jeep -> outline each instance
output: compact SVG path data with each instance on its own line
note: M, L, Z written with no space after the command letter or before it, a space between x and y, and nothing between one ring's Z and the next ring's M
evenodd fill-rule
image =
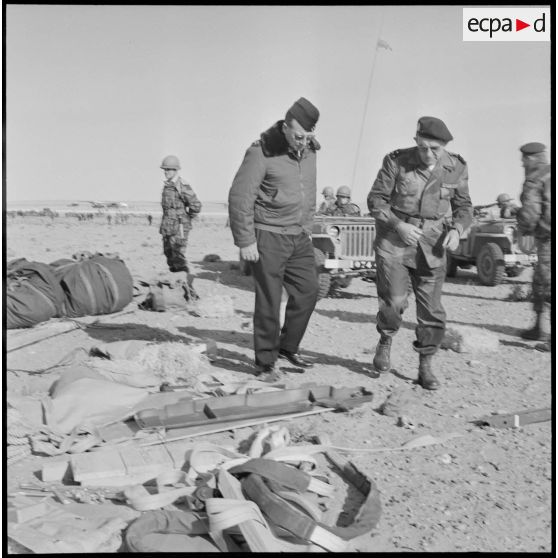
M455 277L458 267L469 269L472 265L476 265L478 277L482 285L493 286L501 284L505 276L514 277L519 275L526 266L535 264L537 260L533 236L523 236L519 231L515 219L491 218L480 218L474 220L467 234L461 239L457 250L451 253L447 251L447 276Z
M351 217L315 215L312 230L312 241L314 246L315 260L319 276L319 299L324 298L335 289L348 287L353 277L360 277L366 280L375 280L375 257L374 252L375 230L375 220L371 217Z

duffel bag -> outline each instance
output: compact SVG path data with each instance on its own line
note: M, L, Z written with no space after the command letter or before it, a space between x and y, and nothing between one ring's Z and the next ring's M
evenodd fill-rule
M6 278L6 325L7 329L32 327L38 323L46 321L52 318L64 315L65 296L57 278L48 264L37 262L30 262L23 258L8 262Z
M110 257L99 254L90 255L82 255L82 261L76 261L64 259L53 262L51 266L59 280L66 297L66 316L73 317L107 314L119 311L132 301L133 295L133 279L128 269L123 261L117 257Z

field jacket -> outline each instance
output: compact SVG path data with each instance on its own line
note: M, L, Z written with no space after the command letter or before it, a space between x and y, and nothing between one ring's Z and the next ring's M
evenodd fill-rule
M543 164L527 174L522 190L521 197L522 206L517 214L517 218L520 229L525 233L530 234L534 234L536 238L546 240L550 238L552 217L551 198L551 169L549 164Z
M310 235L316 202L316 152L320 147L315 138L302 152L300 158L290 150L282 130L282 119L261 135L248 149L234 179L228 196L230 224L235 245L241 248L256 243L255 228L261 228L282 234L294 234L305 231Z
M380 170L368 196L367 201L371 216L375 218L377 226L376 248L380 255L400 257L406 265L414 265L416 258L417 248L404 243L396 230L397 224L411 220L422 220L421 227L424 233L418 243L430 268L444 265L446 256L442 243L448 229L455 228L461 236L469 227L472 221L472 207L468 186L468 172L466 162L458 155L444 151L431 172L426 169L420 159L417 146L395 151L385 156Z
M164 236L170 236L179 234L181 223L183 226L183 230L188 231L192 228L191 221L192 217L200 212L202 205L190 185L186 183L180 177L175 181L168 181L164 183L162 194L162 203L163 215L160 227L160 233Z

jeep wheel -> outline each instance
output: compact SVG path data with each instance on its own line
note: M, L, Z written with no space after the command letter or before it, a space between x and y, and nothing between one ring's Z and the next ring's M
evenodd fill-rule
M325 298L328 296L331 286L331 275L326 271L324 271L325 255L320 249L314 247L315 264L317 270L319 283L318 296L318 300Z
M477 273L481 283L488 286L494 286L500 284L503 280L506 274L504 256L501 247L494 243L486 243L481 249L476 259L477 269Z
M448 250L446 253L447 264L446 275L448 277L455 277L457 273L457 270L458 266L457 261L453 258L449 252Z

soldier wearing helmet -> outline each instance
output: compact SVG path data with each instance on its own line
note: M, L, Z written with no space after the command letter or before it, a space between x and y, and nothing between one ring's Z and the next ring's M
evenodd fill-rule
M337 189L336 196L336 200L333 206L330 207L325 213L326 215L341 216L360 216L361 212L359 206L351 202L351 189L347 186L341 186Z
M552 214L551 167L548 161L545 145L539 142L531 142L520 147L522 162L525 172L525 178L520 199L523 206L517 212L518 227L524 235L534 235L537 249L537 263L533 277L533 303L536 319L533 327L522 332L521 337L525 339L543 341L536 348L543 351L550 351L550 339L548 318L551 310L552 288L552 263L551 258Z
M162 194L162 203L163 215L160 227L160 231L163 241L163 248L170 272L186 272L188 287L185 291L186 298L195 299L199 298L192 285L193 277L190 273L185 254L187 244L188 234L192 227L191 221L201 210L201 203L192 188L179 176L180 164L179 159L173 155L168 155L163 160L160 166L164 173L165 179Z
M503 193L498 196L496 201L499 209L499 216L502 218L507 218L507 219L515 217L516 214L519 208L513 201L511 196L507 193Z
M332 207L335 203L336 199L334 194L334 190L331 186L327 186L323 188L322 193L324 199L321 203L318 209L317 214L326 214L327 210Z

